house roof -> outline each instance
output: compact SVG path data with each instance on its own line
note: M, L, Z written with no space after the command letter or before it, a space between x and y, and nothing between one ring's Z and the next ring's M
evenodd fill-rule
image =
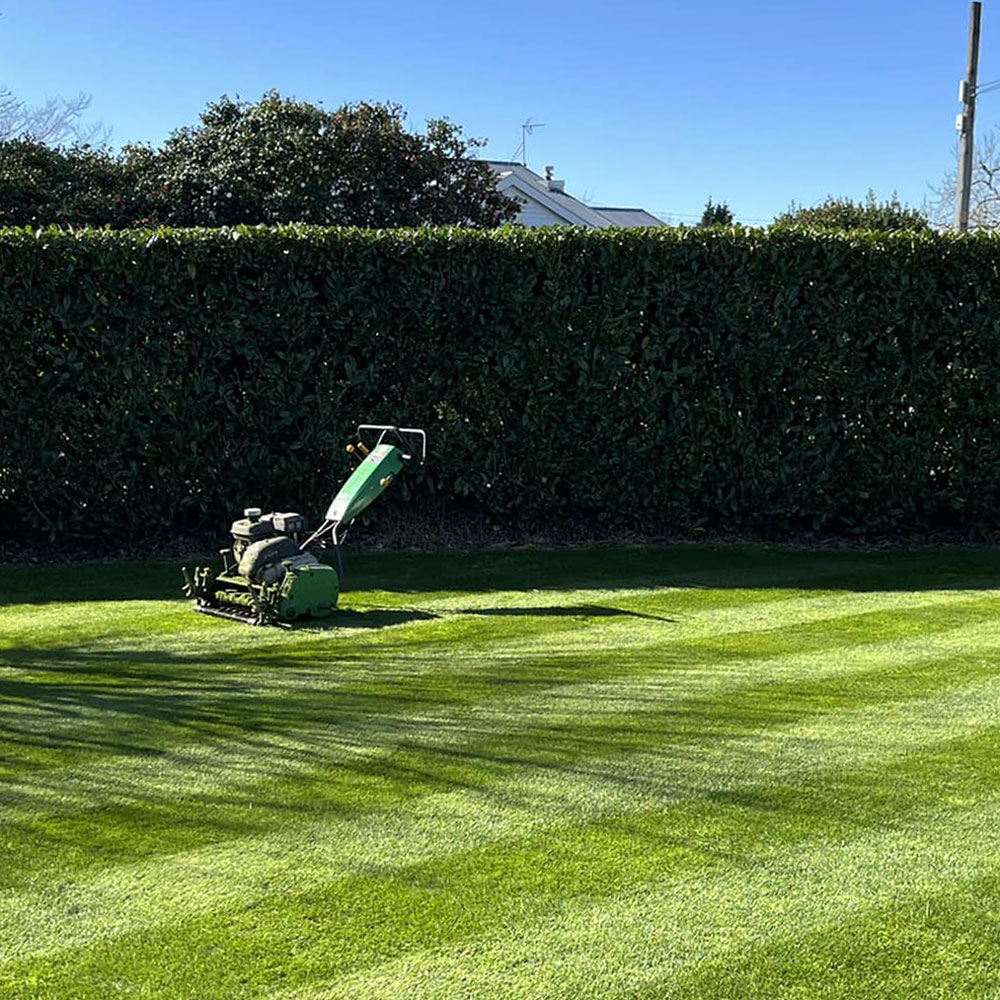
M547 180L523 165L512 161L486 161L499 175L498 190L534 200L569 225L580 225L593 228L648 226L661 226L666 224L643 209L593 208L563 191L553 189Z
M640 208L593 207L594 211L609 219L612 225L624 227L665 226L663 221L645 210Z

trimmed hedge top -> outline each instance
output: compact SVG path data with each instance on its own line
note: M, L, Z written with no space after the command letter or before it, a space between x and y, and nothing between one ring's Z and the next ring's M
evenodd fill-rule
M157 231L0 231L0 497L8 533L32 529L56 537L137 535L227 519L246 503L319 512L346 471L342 444L358 421L398 422L430 429L429 464L400 489L467 498L484 516L535 524L566 516L727 531L907 533L948 526L982 533L1000 529L1000 311L998 303L1000 244L996 237L741 230L461 230L377 231L280 227Z

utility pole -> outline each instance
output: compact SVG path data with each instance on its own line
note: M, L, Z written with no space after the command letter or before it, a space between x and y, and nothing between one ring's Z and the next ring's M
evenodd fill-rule
M956 122L956 126L960 133L958 177L955 222L956 229L961 233L968 230L974 149L974 126L982 3L975 0L970 5L970 25L966 77L960 84L959 98L964 107Z

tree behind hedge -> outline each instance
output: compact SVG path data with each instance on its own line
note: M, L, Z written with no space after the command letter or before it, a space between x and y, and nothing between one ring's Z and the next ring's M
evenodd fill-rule
M710 197L704 209L699 225L702 227L709 227L715 225L732 225L734 221L733 213L726 202L721 202L715 205Z
M429 120L425 134L406 131L403 108L392 104L345 105L333 112L271 92L255 105L223 98L207 107L198 126L174 131L159 150L146 146L128 146L118 155L84 146L55 148L30 138L0 142L0 225L130 227L136 225L209 226L293 222L374 228L448 224L485 229L516 219L519 204L497 190L492 167L469 156L483 141L463 138L461 127L444 119Z
M869 190L865 202L855 202L848 198L836 198L829 196L819 205L806 208L792 204L788 210L776 217L773 224L781 226L805 226L845 231L866 229L876 231L925 231L931 228L927 217L919 210L903 205L895 194L888 200L879 203L873 191Z
M469 158L469 151L483 144L478 140L463 138L460 126L443 119L429 121L425 134L406 131L405 114L400 105L359 103L332 111L271 92L255 105L223 98L207 107L198 126L174 131L158 152L142 146L125 149L126 164L136 178L138 194L149 202L154 222L177 226L208 226L292 222L373 228L451 224L493 228L517 217L518 205L496 189L496 176L487 163Z
M33 138L18 138L0 142L0 226L44 226L55 223L67 226L102 226L125 227L147 213L145 206L137 202L123 164L108 152L82 145L65 148L53 148Z

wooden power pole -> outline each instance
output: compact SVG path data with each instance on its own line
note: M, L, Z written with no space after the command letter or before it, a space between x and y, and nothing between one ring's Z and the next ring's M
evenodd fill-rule
M970 6L970 26L966 75L960 86L960 99L963 105L963 110L956 123L960 133L955 224L957 231L962 232L968 230L974 151L974 126L982 4L976 0Z

